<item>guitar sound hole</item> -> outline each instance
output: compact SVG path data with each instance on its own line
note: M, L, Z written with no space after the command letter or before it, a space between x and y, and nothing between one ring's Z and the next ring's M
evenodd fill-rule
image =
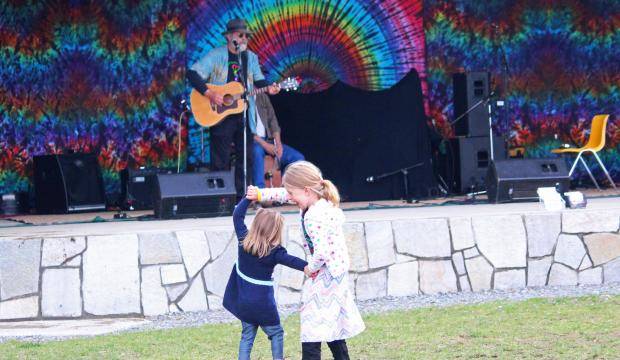
M232 95L228 94L223 96L223 105L228 106L232 105L234 101L234 97Z

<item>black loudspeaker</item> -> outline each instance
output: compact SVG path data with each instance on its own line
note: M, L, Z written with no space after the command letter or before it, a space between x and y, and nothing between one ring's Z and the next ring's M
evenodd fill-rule
M105 197L102 177L97 158L94 154L77 154L35 156L33 160L34 168L35 203L36 209L38 214L51 213L62 213L105 210Z
M488 170L486 181L488 199L490 203L495 203L538 199L537 189L541 187L556 187L561 194L568 190L570 185L570 179L566 162L561 158L553 158L551 159L515 159L496 161L492 163Z
M220 172L169 174L157 174L155 192L155 217L165 219L176 218L230 216L235 206L236 194L233 172L220 171Z
M170 168L143 168L135 169L127 168L122 170L120 174L121 182L121 207L128 210L149 210L154 208L154 198L156 183L156 174L171 174L175 171Z
M487 72L469 72L453 74L453 93L454 115L455 119L464 113L471 107L481 100L487 98L489 94L489 84L490 74ZM481 104L474 109L458 121L455 125L455 135L460 136L487 136L489 132L488 125L488 119L489 113L487 104Z
M459 193L464 193L481 190L485 183L488 167L491 161L490 146L489 138L488 137L463 137L451 139L450 145L450 149L453 161L452 191ZM494 159L506 159L506 151L504 139L499 136L494 136Z

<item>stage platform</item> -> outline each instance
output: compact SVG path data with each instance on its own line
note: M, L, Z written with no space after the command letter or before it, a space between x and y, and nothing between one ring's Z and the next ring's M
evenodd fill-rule
M400 296L495 289L515 289L533 286L620 283L620 193L613 191L587 191L588 208L548 212L537 202L487 204L482 197L472 204L464 197L427 200L412 204L395 201L384 201L369 203L343 203L347 222L344 229L351 260L349 286L357 299L364 300L388 296ZM227 279L236 260L237 243L231 217L167 220L153 219L149 212L129 212L130 219L113 220L114 212L63 215L35 215L15 216L0 223L0 320L86 318L116 316L148 316L180 311L201 311L220 308ZM280 304L299 304L305 279L303 273L278 267L274 275L276 295ZM297 208L291 205L275 208L284 213L287 225L283 235L288 253L305 258Z

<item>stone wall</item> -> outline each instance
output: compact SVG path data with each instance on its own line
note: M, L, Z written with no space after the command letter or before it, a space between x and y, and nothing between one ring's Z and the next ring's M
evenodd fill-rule
M529 286L599 284L620 281L620 210L593 211L574 210L560 213L538 213L519 215L483 216L359 222L347 223L345 229L351 260L350 286L359 300L389 296L403 296L449 292L520 288ZM154 315L180 311L197 311L220 308L226 283L236 258L236 240L231 231L203 231L193 230L100 236L20 240L0 239L0 320L107 316ZM277 301L282 304L299 303L304 279L303 273L279 266L275 273ZM304 257L299 226L288 226L285 236L286 246L290 254Z

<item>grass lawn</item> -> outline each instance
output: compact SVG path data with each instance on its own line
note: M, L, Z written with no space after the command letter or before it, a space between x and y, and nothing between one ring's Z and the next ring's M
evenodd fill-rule
M620 359L620 296L536 299L521 302L500 302L443 308L428 308L364 316L368 330L348 342L352 359L417 359L436 358L449 359L492 358L515 359L531 358L542 359ZM39 343L11 342L0 344L0 359L50 359L101 358L124 359L148 358L235 359L241 324L229 324L207 325L197 328L154 331L54 342ZM300 359L299 318L295 316L287 319L284 324L286 333L285 353L289 359ZM265 335L260 331L253 351L254 359L271 359L269 345ZM329 354L329 350L323 345L323 354Z

